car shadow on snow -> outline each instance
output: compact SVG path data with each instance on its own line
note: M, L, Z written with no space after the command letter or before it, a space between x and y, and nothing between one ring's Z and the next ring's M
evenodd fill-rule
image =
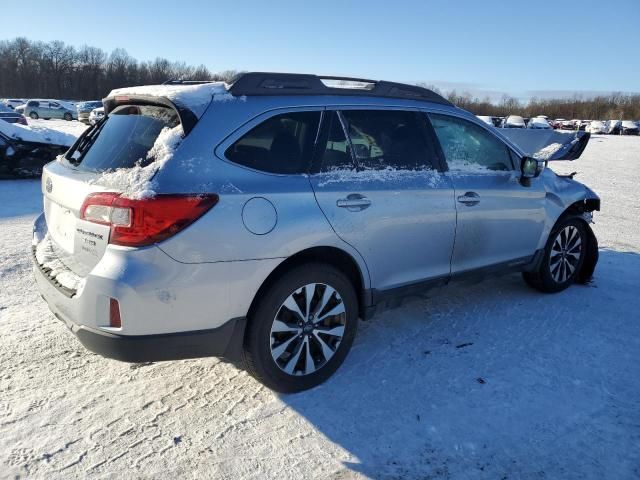
M28 179L16 180L0 179L0 220L10 218L31 215L35 215L43 211L43 207L40 179Z
M640 254L602 250L594 282L552 295L542 294L528 288L517 274L472 285L452 285L404 303L403 307L378 314L371 322L362 322L351 354L332 380L310 391L280 397L343 451L344 472L333 472L339 479L357 472L372 478L540 478L596 478L633 476L630 458L640 422L640 316L632 307L640 281Z

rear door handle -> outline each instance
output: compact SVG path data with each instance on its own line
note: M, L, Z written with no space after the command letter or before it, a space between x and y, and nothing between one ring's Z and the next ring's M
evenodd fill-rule
M476 205L481 202L480 201L480 196L475 192L466 192L465 194L457 197L458 202L462 203L468 206L472 206Z
M367 208L372 204L371 200L360 194L350 194L345 198L336 200L336 205L341 208L345 208L351 211L359 211L363 210Z

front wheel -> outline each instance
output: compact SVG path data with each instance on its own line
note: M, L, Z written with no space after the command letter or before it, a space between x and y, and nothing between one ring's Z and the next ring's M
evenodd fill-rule
M73 118L71 114L69 113L65 113L63 117L65 121L71 121Z
M355 291L350 281L343 273L331 266L320 264L307 264L287 272L263 294L250 317L244 351L245 365L249 373L272 390L289 393L305 390L320 384L330 377L342 363L350 350L357 330L358 312L358 303Z
M549 293L559 292L567 288L579 278L580 272L585 259L589 240L584 222L576 218L569 218L558 223L552 231L546 245L543 258L537 270L532 272L525 272L523 276L526 282L531 286L541 291Z

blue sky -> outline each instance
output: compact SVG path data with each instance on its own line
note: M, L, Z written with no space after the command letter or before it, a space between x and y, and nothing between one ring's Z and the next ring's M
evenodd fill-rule
M29 0L24 2L3 2L0 40L22 36L45 41L57 39L76 46L88 44L110 51L119 46L141 61L160 56L193 64L204 64L214 71L228 69L302 72L354 76L410 82L424 81L448 89L466 90L479 95L509 93L522 98L553 93L615 91L640 92L640 0L527 1L467 0L445 1L394 0L342 1L326 0L322 2L245 0L236 2L111 0L107 2Z

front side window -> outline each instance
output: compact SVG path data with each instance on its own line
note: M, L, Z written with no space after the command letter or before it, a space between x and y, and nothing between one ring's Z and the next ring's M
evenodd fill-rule
M391 169L409 170L429 168L434 168L435 162L435 154L428 141L423 117L419 112L388 110L345 110L342 114L356 161L359 168L364 169Z
M291 112L277 115L266 120L249 131L227 149L224 155L232 162L251 168L269 173L286 174L300 174L308 171L317 134L320 115L318 110L308 112Z
M471 171L480 173L482 171L509 171L513 169L509 150L505 144L478 125L460 118L446 115L434 114L429 114L432 123L446 159L450 171Z

